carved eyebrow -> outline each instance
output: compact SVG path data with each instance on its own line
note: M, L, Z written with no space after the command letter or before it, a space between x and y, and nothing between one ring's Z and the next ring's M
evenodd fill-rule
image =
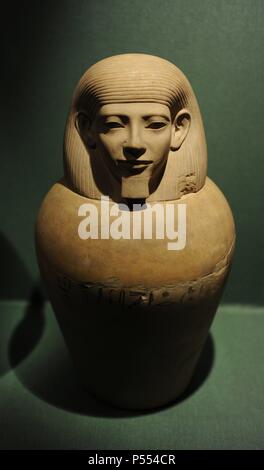
M170 122L170 118L167 115L163 114L151 114L147 115L144 115L143 118L145 120L147 120L151 118L160 118L160 117ZM114 114L109 113L101 115L102 118L109 118L109 117L113 118L117 117L123 119L128 119L129 117L128 115L122 114Z
M170 118L167 115L163 114L151 114L143 116L143 119L146 120L147 120L151 118L162 118L166 120L168 122L170 122Z
M123 124L127 124L129 120L129 119L126 115L120 114L106 113L108 114L104 114L100 116L99 117L99 122L103 123L108 119L114 119L112 120L119 119Z
M126 123L129 121L129 116L124 114L115 114L107 113L100 116L100 120L104 120L108 118L113 118L113 119L117 118ZM146 121L147 121L152 118L153 119L163 119L167 122L170 123L171 121L169 117L165 114L152 114L154 113L142 116L143 120Z
M114 114L109 113L107 114L103 114L99 117L103 118L107 118L112 117L110 118L115 118L117 117L122 119L123 118L127 118L127 116L122 114Z

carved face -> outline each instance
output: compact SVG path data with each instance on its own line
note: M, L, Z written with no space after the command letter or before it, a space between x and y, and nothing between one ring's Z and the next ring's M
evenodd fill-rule
M123 197L134 198L145 198L156 189L163 175L170 149L176 150L181 144L185 136L187 125L186 121L187 111L179 112L173 123L169 108L165 105L157 103L120 103L116 104L108 104L101 107L91 126L84 112L80 118L83 140L88 147L96 149L102 157L109 170L122 187L121 193Z
M207 151L203 126L198 104L189 82L182 72L173 64L161 58L145 54L122 54L106 58L94 64L83 74L76 87L66 125L64 136L64 173L67 184L72 190L88 198L97 199L106 194L113 202L124 202L125 198L144 199L149 202L179 199L184 194L197 192L205 183L207 163Z

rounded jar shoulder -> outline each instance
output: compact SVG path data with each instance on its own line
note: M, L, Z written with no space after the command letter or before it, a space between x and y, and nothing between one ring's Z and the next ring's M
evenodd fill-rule
M230 262L234 248L235 232L234 220L229 205L221 191L208 177L204 186L198 193L188 194L177 200L151 203L148 210L132 212L122 210L118 212L118 206L111 202L89 199L75 193L61 182L55 184L47 194L40 209L36 225L36 242L38 257L43 269L52 269L69 277L77 282L107 282L114 279L123 285L132 286L144 285L150 287L184 282L198 279L227 267ZM176 236L179 228L181 211L184 206L186 237L184 247L180 249L168 249L169 244L175 240L168 238L166 223L166 210L170 211L174 222L170 224ZM80 224L86 217L90 217L86 227L93 225L93 234L98 237L84 239L80 237ZM129 238L114 239L111 234L116 234L117 226L122 229L126 225L125 236ZM161 225L157 239L156 224L156 214L161 213ZM152 212L152 230L149 230L149 219L145 223L145 216L148 211ZM105 236L106 223L109 227L109 239L102 238L102 232ZM144 237L144 223L148 225L148 238ZM164 236L162 237L162 211L163 213ZM140 234L141 238L132 237L135 233ZM115 221L115 230L111 230L111 225ZM155 204L159 206L158 211L154 209ZM109 213L107 222L107 209Z

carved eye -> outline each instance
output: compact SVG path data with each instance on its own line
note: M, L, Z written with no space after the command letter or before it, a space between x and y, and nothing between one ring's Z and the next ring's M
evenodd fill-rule
M161 121L158 121L150 123L147 127L146 125L146 128L155 129L160 129L166 126L166 123L165 123Z
M121 128L125 127L120 122L110 121L112 122L108 122L104 123L105 128L108 130L117 128Z

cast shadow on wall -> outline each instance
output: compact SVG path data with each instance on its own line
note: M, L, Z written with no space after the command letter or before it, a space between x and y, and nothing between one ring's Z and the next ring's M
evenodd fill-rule
M45 301L45 295L40 282L34 285L32 279L16 251L12 245L3 234L0 234L0 257L1 261L0 280L0 299L1 303L0 326L0 340L1 344L0 353L0 377L5 375L11 368L15 368L28 357L38 344L43 334L45 327L45 320L44 313L42 308ZM12 365L8 362L5 352L6 345L8 338L12 331L13 325L21 315L21 306L23 306L25 301L25 297L30 297L24 309L23 307L23 317L17 328L17 333L21 337L20 348Z
M33 288L33 281L19 256L9 240L0 232L0 257L1 261L0 274L0 300L15 300L28 298Z

